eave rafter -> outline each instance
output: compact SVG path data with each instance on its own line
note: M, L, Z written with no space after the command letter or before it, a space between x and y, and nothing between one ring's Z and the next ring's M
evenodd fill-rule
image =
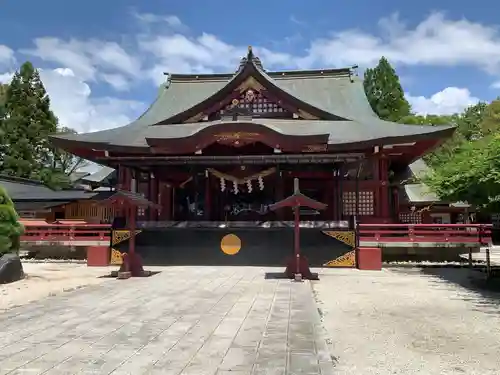
M255 58L250 46L249 51L244 64L229 83L209 98L182 112L155 124L156 125L164 125L178 123L188 123L197 122L214 112L219 110L231 103L231 101L239 97L241 93L249 89L256 90L271 101L281 106L288 111L296 114L303 119L342 120L349 120L328 112L327 112L296 98L273 83L271 78L266 75L255 63Z

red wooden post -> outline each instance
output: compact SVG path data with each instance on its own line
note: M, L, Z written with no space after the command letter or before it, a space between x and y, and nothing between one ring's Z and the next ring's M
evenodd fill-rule
M382 155L380 159L380 165L379 163L380 173L380 182L379 180L380 185L379 189L380 195L380 214L382 218L386 218L389 216L388 187L388 160L386 155Z
M310 278L311 274L307 265L307 261L301 262L300 251L300 207L303 206L319 210L324 210L327 206L327 205L307 197L300 192L298 183L299 183L298 178L294 178L294 194L291 196L274 204L269 207L272 212L280 208L291 207L294 209L295 218L294 223L294 246L295 264L292 260L287 267L287 273L291 272L295 277L297 281L301 280L303 276ZM302 262L303 267L300 266Z
M133 255L135 252L135 239L136 225L136 221L137 207L133 205L130 205L128 210L129 214L129 223L130 237L131 235L129 242L129 255Z
M300 223L299 219L300 215L300 211L299 213L300 208L299 206L295 206L294 211L295 216L294 219L294 251L296 259L296 274L300 274Z

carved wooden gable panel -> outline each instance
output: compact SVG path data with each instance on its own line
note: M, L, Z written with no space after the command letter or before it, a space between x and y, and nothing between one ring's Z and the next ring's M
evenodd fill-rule
M264 117L269 114L280 117L286 117L293 118L293 113L288 111L277 103L267 98L262 92L252 89L248 89L240 93L239 97L234 99L220 111L220 115L224 115L224 113L236 109L240 109L252 114L255 117Z

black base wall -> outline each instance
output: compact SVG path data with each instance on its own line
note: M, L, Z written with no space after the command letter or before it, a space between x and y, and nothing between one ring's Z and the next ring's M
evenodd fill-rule
M146 229L136 236L136 250L142 257L146 265L231 265L254 266L284 266L287 259L293 255L294 234L292 228L278 228L224 229L211 229L177 228L160 230ZM340 256L351 250L350 246L322 233L320 229L301 229L301 253L307 257L311 266L320 267L327 262ZM237 235L241 240L241 249L236 255L228 255L222 252L220 244L223 237L231 233ZM128 250L128 243L123 243L118 246L119 250L123 252Z

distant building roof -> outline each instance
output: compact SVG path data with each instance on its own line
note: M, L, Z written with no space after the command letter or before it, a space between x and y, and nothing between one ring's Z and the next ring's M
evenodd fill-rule
M438 195L431 190L431 188L422 181L432 170L423 159L418 159L410 164L403 176L403 189L400 189L400 200L407 201L408 203L425 204L448 204L453 207L460 208L471 207L467 202L454 202L450 203L441 199Z
M99 193L75 189L61 190L57 191L49 188L39 181L21 178L10 176L0 175L0 185L4 187L11 198L15 202L41 201L50 202L65 202L77 200L94 198Z
M86 182L98 184L109 184L110 180L114 178L116 173L115 169L108 167L105 166L100 168L97 172L91 174L87 174L82 180Z

